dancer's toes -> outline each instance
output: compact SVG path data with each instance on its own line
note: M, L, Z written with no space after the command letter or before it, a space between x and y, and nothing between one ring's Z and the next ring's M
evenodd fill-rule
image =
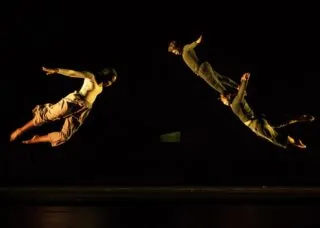
M19 137L22 133L22 132L19 128L17 129L13 132L11 133L10 138L10 142L12 142L18 138L16 137Z
M304 149L306 148L306 145L301 142L303 141L299 140L298 139L298 143L297 141L294 145L299 148Z

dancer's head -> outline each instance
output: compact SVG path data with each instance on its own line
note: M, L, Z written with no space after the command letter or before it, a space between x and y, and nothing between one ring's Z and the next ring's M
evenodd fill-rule
M96 80L98 84L103 83L104 88L105 87L108 87L112 85L117 79L117 73L115 69L113 68L105 68L97 72L95 76L96 76Z
M168 52L170 52L176 55L181 55L182 53L182 46L178 44L178 42L174 40L175 41L171 41L169 44L168 48Z
M232 99L232 94L228 93L224 94L220 94L219 100L225 105L228 106L230 106Z

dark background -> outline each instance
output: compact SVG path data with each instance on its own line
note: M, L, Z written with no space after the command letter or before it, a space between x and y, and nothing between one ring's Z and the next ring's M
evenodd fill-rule
M294 135L301 138L308 146L307 150L283 150L257 137L250 131L224 106L217 99L218 94L192 73L180 58L167 52L167 44L172 38L191 43L203 34L203 42L197 49L198 55L208 60L217 71L238 81L244 72L251 72L251 77L248 92L248 100L257 112L261 111L271 117L295 114L310 113L318 117L319 38L317 27L317 19L311 8L290 10L286 8L260 6L254 9L243 10L234 5L220 8L197 2L193 6L146 4L93 5L83 4L13 5L3 14L0 45L1 51L2 137L0 175L2 185L139 185L246 185L295 185L319 186L320 162L318 133L319 122L295 125L287 129ZM8 143L10 133L32 118L31 110L37 104L57 101L70 92L80 88L83 81L58 75L46 76L41 70L41 66L67 68L78 70L96 70L106 66L115 66L119 76L116 84L99 96L87 120L77 133L64 145L54 148L49 145L23 145L18 142ZM182 135L181 144L159 144L159 135L180 130ZM24 136L31 137L33 133L46 133L61 126L57 122L31 131Z

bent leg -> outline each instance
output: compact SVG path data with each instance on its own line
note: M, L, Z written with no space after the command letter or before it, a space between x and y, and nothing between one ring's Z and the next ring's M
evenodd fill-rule
M71 117L66 118L62 128L60 132L52 132L42 136L36 135L32 137L32 138L28 140L25 140L21 143L27 144L46 143L50 143L53 147L56 146L60 145L64 143L71 138L71 137L76 131L80 126L80 124L74 117L70 116Z
M72 136L79 128L81 126L88 115L90 111L90 109L84 109L83 111L71 116L67 117L60 132L53 132L49 134L48 135L50 139L50 142L53 147L58 146L64 143L69 140Z
M74 113L68 117L66 117L63 125L60 132L52 132L46 135L41 136L37 136L37 135L32 138L28 140L23 141L23 143L27 144L42 143L50 143L52 147L58 146L64 143L69 140L72 136L79 128L83 123L85 119L88 115L91 109L87 108L83 108L80 112Z
M14 141L26 131L34 127L39 126L49 121L52 121L57 120L79 109L79 106L73 103L69 102L64 98L57 103L55 104L48 103L43 105L37 105L33 110L33 112L34 118L21 127L12 132L10 136L10 142Z

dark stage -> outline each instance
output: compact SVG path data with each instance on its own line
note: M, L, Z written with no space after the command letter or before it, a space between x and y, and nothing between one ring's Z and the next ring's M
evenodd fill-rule
M5 205L43 205L41 206L49 205L53 206L62 205L81 206L85 205L100 206L118 203L132 203L136 204L143 203L177 203L195 204L199 203L206 204L223 204L227 205L246 204L264 204L266 205L279 204L297 205L302 204L308 205L317 204L320 198L320 189L316 187L270 187L266 186L256 187L236 187L232 186L228 187L223 186L209 187L204 187L198 186L194 187L180 186L154 187L102 187L96 186L88 187L84 186L46 187L23 187L1 187L1 203Z
M304 150L292 148L284 150L256 136L225 106L218 100L218 94L186 66L181 57L168 52L168 44L173 38L189 44L202 34L203 40L197 49L197 55L209 62L216 71L238 82L243 72L250 72L251 76L247 90L247 100L255 111L263 113L272 120L284 120L292 115L309 114L319 117L319 62L317 57L320 50L317 19L311 8L305 11L299 5L299 13L283 11L277 6L264 13L267 8L241 11L235 6L217 9L211 12L198 11L186 16L186 9L153 5L147 10L132 8L131 13L124 13L124 6L109 8L112 12L103 7L78 4L78 6L42 5L35 9L31 4L15 5L1 15L0 47L1 65L1 108L0 199L3 204L1 210L8 227L23 227L16 218L32 227L45 227L46 222L61 227L127 227L131 224L139 224L148 227L233 227L242 223L247 227L290 227L294 224L303 227L320 223L317 215L319 210L320 164L319 120L309 123L300 123L284 129L282 133L299 137L308 147ZM66 144L56 147L45 144L24 145L21 140L60 129L62 122L51 123L31 130L16 141L9 143L10 133L32 118L32 109L38 104L56 102L69 93L79 89L84 81L59 75L46 75L41 70L41 66L93 71L110 66L117 68L118 79L112 87L106 89L96 100L90 114L81 127ZM179 142L160 143L161 135L179 132ZM62 222L61 216L73 221L72 225ZM206 3L200 6L206 9Z
M233 227L239 225L247 227L296 227L315 226L319 225L319 199L320 193L319 188L313 188L297 187L293 188L283 187L172 187L139 187L135 188L129 187L79 187L30 187L4 187L0 188L1 196L1 218L0 223L1 227L67 227L100 228L108 226L115 227L141 226L164 227Z

